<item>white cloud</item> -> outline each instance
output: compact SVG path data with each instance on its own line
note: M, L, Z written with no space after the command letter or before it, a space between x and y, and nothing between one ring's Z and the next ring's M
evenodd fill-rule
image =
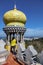
M26 31L24 36L30 36L28 37L36 36L43 37L43 29L32 29L28 28Z

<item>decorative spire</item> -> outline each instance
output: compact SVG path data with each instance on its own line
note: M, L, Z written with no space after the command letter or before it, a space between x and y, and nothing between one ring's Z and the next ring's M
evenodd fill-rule
M16 9L16 3L14 6L14 9Z

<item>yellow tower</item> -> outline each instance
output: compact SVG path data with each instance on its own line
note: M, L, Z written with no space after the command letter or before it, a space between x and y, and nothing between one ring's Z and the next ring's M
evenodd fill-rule
M23 37L24 33L26 30L25 26L26 20L26 16L23 12L18 10L16 7L16 5L15 5L13 10L10 10L5 13L3 17L4 22L6 26L2 29L6 32L4 33L6 33L8 42L11 42L12 38L14 38L14 37L16 33L16 37L17 43L19 42L18 37L19 39L18 35L20 35L20 41L22 42L23 41ZM7 46L6 47L10 48L10 43L7 43Z

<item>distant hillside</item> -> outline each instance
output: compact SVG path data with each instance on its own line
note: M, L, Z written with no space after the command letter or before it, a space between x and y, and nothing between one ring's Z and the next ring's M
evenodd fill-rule
M43 49L43 38L38 38L40 39L37 39L33 40L35 39L31 40L25 40L25 43L27 49L28 45L33 45L38 52L41 52Z

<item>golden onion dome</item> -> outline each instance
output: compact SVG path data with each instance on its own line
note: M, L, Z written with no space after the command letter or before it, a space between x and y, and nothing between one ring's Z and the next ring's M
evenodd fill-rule
M13 25L18 26L16 25L20 26L24 26L24 25L26 21L26 17L24 13L16 9L16 6L14 9L9 11L5 13L3 19L4 17L4 21L6 25Z

